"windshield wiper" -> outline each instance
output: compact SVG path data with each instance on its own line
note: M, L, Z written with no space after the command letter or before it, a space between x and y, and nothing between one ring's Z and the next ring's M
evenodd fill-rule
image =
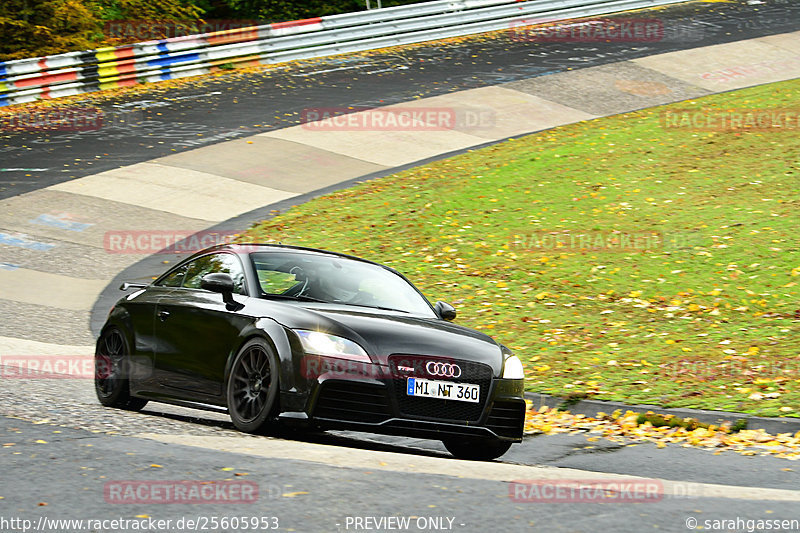
M360 307L377 309L382 310L397 312L401 312L406 314L410 314L410 312L404 310L386 307L380 306L361 304L352 303L346 302L336 302L338 303L342 303L346 305L351 305Z
M323 303L332 303L327 301L319 299L304 295L298 295L294 296L279 294L270 294L266 293L261 296L268 299L292 300L297 301L301 301Z
M342 300L335 300L331 301L327 300L323 300L305 295L298 295L294 296L281 294L273 294L265 293L261 296L268 299L291 300L298 301L344 305L376 309L395 312L399 312L407 314L412 314L408 311L387 307L363 304L352 303Z

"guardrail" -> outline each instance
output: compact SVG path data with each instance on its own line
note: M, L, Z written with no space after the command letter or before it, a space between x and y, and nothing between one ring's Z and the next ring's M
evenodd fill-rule
M570 19L683 2L688 0L439 0L409 5L188 36L0 63L0 107L42 99L62 97L111 88L205 74L221 68L275 63L362 51Z

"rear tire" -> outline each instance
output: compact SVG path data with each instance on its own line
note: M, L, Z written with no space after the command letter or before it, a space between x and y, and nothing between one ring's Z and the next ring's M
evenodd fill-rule
M260 338L249 340L238 352L234 360L227 386L227 403L229 414L235 427L241 431L248 433L262 433L275 421L278 410L279 368L277 357L266 341Z
M486 461L494 460L506 453L513 443L506 441L484 439L476 440L457 438L443 440L443 443L447 450L455 457L459 459L469 460Z
M142 409L149 401L131 396L128 377L129 371L129 350L125 337L119 329L113 327L104 331L97 343L95 357L95 389L97 397L101 404L105 406L134 411Z

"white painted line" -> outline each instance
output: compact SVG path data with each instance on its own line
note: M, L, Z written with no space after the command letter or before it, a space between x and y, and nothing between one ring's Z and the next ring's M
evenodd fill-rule
M392 72L398 70L408 70L410 67L403 65L399 66L382 69L371 71L367 71L366 74L371 75L369 74L374 74L388 72Z
M311 72L299 74L291 74L292 77L308 77L320 74L332 72L364 68L364 67L368 65L354 65L356 66L337 67L337 68L322 70L316 70Z

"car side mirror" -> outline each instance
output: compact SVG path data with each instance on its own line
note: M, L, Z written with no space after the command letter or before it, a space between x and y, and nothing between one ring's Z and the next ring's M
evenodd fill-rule
M443 301L439 301L435 304L434 308L436 315L440 318L447 321L452 321L456 318L457 314L456 309L451 305Z
M201 288L213 292L219 293L223 295L223 300L226 304L233 305L237 305L232 296L234 289L234 283L232 277L226 273L211 273L204 276L201 280Z

